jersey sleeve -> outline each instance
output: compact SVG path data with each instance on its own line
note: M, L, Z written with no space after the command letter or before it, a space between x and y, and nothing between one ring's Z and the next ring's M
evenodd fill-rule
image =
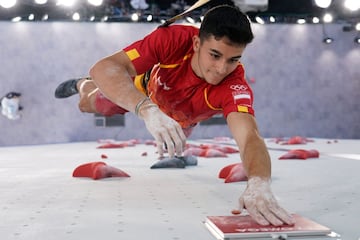
M155 65L159 63L166 64L176 59L177 55L181 56L185 55L184 49L188 49L189 44L192 44L192 36L197 33L198 29L192 27L184 26L170 26L168 27L158 28L145 37L141 40L135 42L128 46L123 49L127 55L134 65L137 72L137 74L141 74L149 70Z
M229 113L234 112L241 112L248 113L254 116L255 114L253 106L253 93L251 89L247 84L248 83L244 83L240 84L237 84L229 86L237 89L236 90L232 89L228 92L226 97L224 98L223 109L223 114L225 118L227 117ZM237 90L239 89L245 89L243 90Z

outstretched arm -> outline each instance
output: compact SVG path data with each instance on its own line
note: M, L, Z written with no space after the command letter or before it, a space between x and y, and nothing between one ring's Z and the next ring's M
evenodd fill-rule
M255 119L252 115L246 113L232 112L227 116L227 122L231 132L238 146L243 164L248 177L248 184L246 189L239 200L240 210L246 208L249 213L259 224L266 225L272 224L275 225L280 225L284 223L289 224L293 224L294 222L290 215L282 208L278 204L272 193L270 186L271 176L271 164L270 157L265 144L263 140L259 134Z
M179 124L175 121L163 113L156 105L146 98L146 96L136 88L132 78L137 74L134 66L124 51L120 51L97 62L90 70L90 75L99 89L109 100L127 110L137 114L143 119L148 130L156 140L160 156L163 156L163 144L166 143L170 157L174 157L175 153L180 156L184 148L186 138ZM139 103L141 104L141 108L139 108Z

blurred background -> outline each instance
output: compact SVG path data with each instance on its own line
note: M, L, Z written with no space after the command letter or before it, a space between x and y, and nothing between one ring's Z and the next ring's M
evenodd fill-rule
M54 91L58 84L68 79L87 76L90 68L96 61L123 48L132 42L142 38L153 30L166 19L184 11L196 1L180 0L176 1L154 0L61 0L17 0L0 0L0 98L4 98L9 92L22 94L17 100L19 118L10 119L3 113L0 117L0 146L27 145L97 140L101 138L110 138L120 140L132 138L151 138L142 121L132 114L121 115L109 118L97 115L81 113L77 108L78 97L74 96L67 99L55 99ZM254 107L261 134L265 137L283 137L297 135L307 137L360 139L360 33L360 0L243 0L225 1L213 0L202 7L192 12L176 24L189 24L200 25L203 14L211 7L223 3L235 5L242 9L250 18L255 36L254 41L247 48L241 61L245 65L247 79L254 91L255 97ZM200 124L190 137L194 139L222 136L231 136L221 115L214 118Z
M137 21L138 22L160 22L166 19L182 12L196 2L196 0L24 0L20 1L14 0L0 0L0 20L19 21L96 21L119 22ZM229 4L238 6L247 13L251 20L255 22L274 23L297 23L301 18L301 21L317 23L326 21L344 23L349 27L354 27L359 21L360 12L359 7L360 3L356 0L232 0L213 0L202 7L192 12L187 19L190 23L201 21L201 18L207 9L220 4ZM329 14L331 20L324 18L324 14Z

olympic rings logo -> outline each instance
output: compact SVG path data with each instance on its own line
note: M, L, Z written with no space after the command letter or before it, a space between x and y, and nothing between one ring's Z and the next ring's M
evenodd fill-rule
M247 90L249 88L247 86L238 84L236 85L232 85L231 84L230 89L238 91L242 90L243 91Z

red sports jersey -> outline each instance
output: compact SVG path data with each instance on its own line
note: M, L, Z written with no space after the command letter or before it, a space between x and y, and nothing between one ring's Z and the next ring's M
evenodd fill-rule
M251 89L244 78L244 71L243 66L239 64L237 68L218 85L212 85L195 75L191 67L191 59L193 52L193 36L199 34L199 29L192 26L175 25L157 29L142 40L136 42L124 49L134 65L138 74L142 74L155 65L151 73L150 79L147 90L153 102L159 105L160 109L179 123L184 128L194 125L200 121L207 119L216 114L223 113L225 118L230 112L247 112L254 115L253 105L253 94Z
M124 49L124 50L134 65L138 74L142 74L152 68L147 91L153 102L157 104L162 111L175 120L185 129L195 125L199 122L207 119L216 114L222 113L225 117L231 112L245 112L254 115L253 104L253 94L251 89L244 78L244 70L241 64L218 85L212 85L195 75L191 67L191 58L193 54L193 36L198 35L199 29L193 26L173 25L168 27L158 28L143 39L132 44ZM107 109L100 110L101 103L97 102L98 111L110 114ZM124 110L115 106L111 109L119 109L119 113L124 113ZM109 106L108 102L105 106Z

